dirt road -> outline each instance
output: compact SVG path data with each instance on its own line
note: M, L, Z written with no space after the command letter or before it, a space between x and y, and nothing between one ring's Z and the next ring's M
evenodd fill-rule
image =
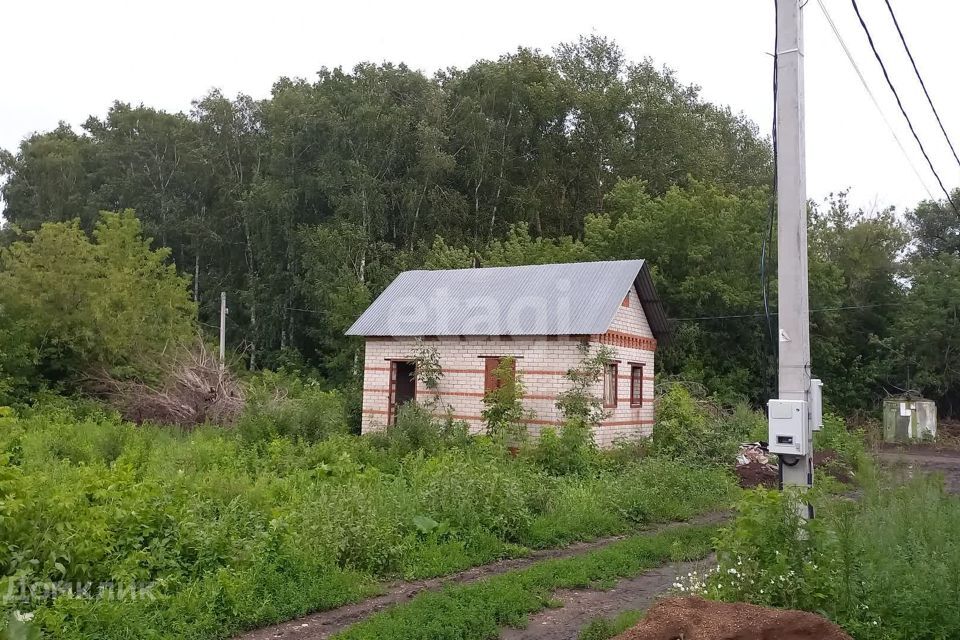
M604 547L624 538L624 535L582 543L577 543L563 548L538 551L523 558L511 559L477 567L450 576L410 582L396 582L385 585L383 594L354 604L316 613L291 621L251 631L234 640L322 640L382 610L405 602L420 592L439 589L449 584L467 584L507 572L521 569L542 560L575 556ZM649 529L649 534L688 524L703 524L718 523L730 516L726 513L708 513L684 523L672 523Z
M703 560L670 564L644 573L639 576L619 581L611 590L586 589L562 590L555 593L555 598L562 606L558 608L548 609L531 616L526 629L505 629L500 636L505 640L576 640L581 629L593 619L598 617L611 618L625 611L646 610L660 597L671 588L677 577L694 570L702 572L714 564L715 560L712 556Z
M905 446L897 448L886 448L879 451L876 456L885 467L896 469L900 469L909 476L918 473L943 475L946 489L951 493L960 494L960 452L947 450L936 450L923 446Z
M612 617L625 611L646 609L659 597L669 590L677 576L693 570L702 570L713 564L713 558L698 561L671 564L619 582L610 590L562 590L555 594L559 607L539 612L531 617L526 629L505 629L500 637L506 640L553 640L576 639L582 627L596 617ZM322 640L382 610L405 602L420 592L439 589L448 584L466 584L525 567L540 560L574 556L609 545L623 537L613 537L586 543L580 543L564 548L536 552L525 558L512 559L478 567L451 576L411 582L396 582L385 585L383 594L355 604L317 613L289 622L252 631L234 640ZM887 448L876 453L883 466L901 469L905 474L924 473L938 473L944 476L948 490L960 494L960 452L940 451L922 447ZM696 523L720 522L726 514L708 514L692 521ZM650 531L679 525L671 524Z
M583 627L596 617L611 618L622 612L647 609L660 597L669 591L676 577L692 570L705 570L713 564L713 557L703 561L668 565L633 578L618 582L613 589L606 591L585 589L557 592L556 597L563 607L543 611L531 617L526 629L505 629L501 634L502 640L575 640ZM906 474L930 473L943 474L948 492L960 494L960 452L936 450L922 447L905 447L877 452L878 459L884 466L901 469Z

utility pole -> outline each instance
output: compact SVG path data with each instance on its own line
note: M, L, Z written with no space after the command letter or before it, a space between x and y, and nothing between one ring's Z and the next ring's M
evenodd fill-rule
M219 358L221 363L224 363L225 359L225 323L228 310L226 304L226 294L223 290L221 293L220 318L219 349Z
M779 399L770 401L770 450L779 456L783 486L811 487L813 482L812 451L812 430L817 428L819 385L811 398L807 231L807 206L805 162L804 83L804 56L801 0L776 0L777 133L778 282L779 360L778 375ZM808 509L803 509L804 515L813 515Z

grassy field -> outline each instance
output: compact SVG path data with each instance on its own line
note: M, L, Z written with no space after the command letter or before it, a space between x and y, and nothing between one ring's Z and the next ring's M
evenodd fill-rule
M689 518L696 513L730 505L737 494L730 472L717 466L687 463L665 456L640 456L635 446L604 453L582 447L559 454L579 457L574 472L559 473L534 450L515 456L491 439L466 437L462 432L407 415L393 433L373 438L346 435L329 415L331 398L318 393L314 404L267 415L254 412L233 431L207 426L188 433L157 427L135 427L93 406L51 402L38 410L5 413L0 419L0 593L12 593L1 607L13 633L21 618L50 638L223 638L243 630L354 601L376 592L381 579L435 576L536 549L633 530L650 523ZM707 544L707 532L638 541L638 562L651 562ZM516 613L493 608L485 620ZM88 587L81 598L62 591Z
M708 555L718 528L714 525L677 527L651 535L639 535L582 556L542 562L523 570L512 572L473 585L450 587L442 591L421 594L407 604L380 613L336 636L340 640L483 640L498 636L500 628L506 626L524 626L527 615L550 606L552 593L558 589L608 585L621 578L632 576L669 561L692 560Z
M827 616L848 631L856 640L900 640L960 638L960 499L944 490L942 479L915 468L907 477L895 472L877 472L868 464L861 467L862 497L857 500L829 495L816 495L817 519L805 524L796 518L796 496L761 490L749 493L739 507L741 514L718 538L719 570L707 576L697 576L685 588L712 598L813 611Z

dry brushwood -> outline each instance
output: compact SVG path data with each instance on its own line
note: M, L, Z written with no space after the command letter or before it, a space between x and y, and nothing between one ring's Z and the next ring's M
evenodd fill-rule
M244 407L245 401L242 387L227 367L199 341L195 345L178 349L163 362L158 384L151 384L140 380L120 379L108 373L102 373L92 378L94 391L107 399L110 404L117 408L125 419L138 423L171 424L187 428L206 423L229 425L235 421Z

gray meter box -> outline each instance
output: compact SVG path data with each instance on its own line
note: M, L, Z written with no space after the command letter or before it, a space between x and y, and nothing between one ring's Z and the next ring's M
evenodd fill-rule
M804 456L809 454L810 430L807 402L800 400L793 400L773 399L768 402L769 450L773 454Z

